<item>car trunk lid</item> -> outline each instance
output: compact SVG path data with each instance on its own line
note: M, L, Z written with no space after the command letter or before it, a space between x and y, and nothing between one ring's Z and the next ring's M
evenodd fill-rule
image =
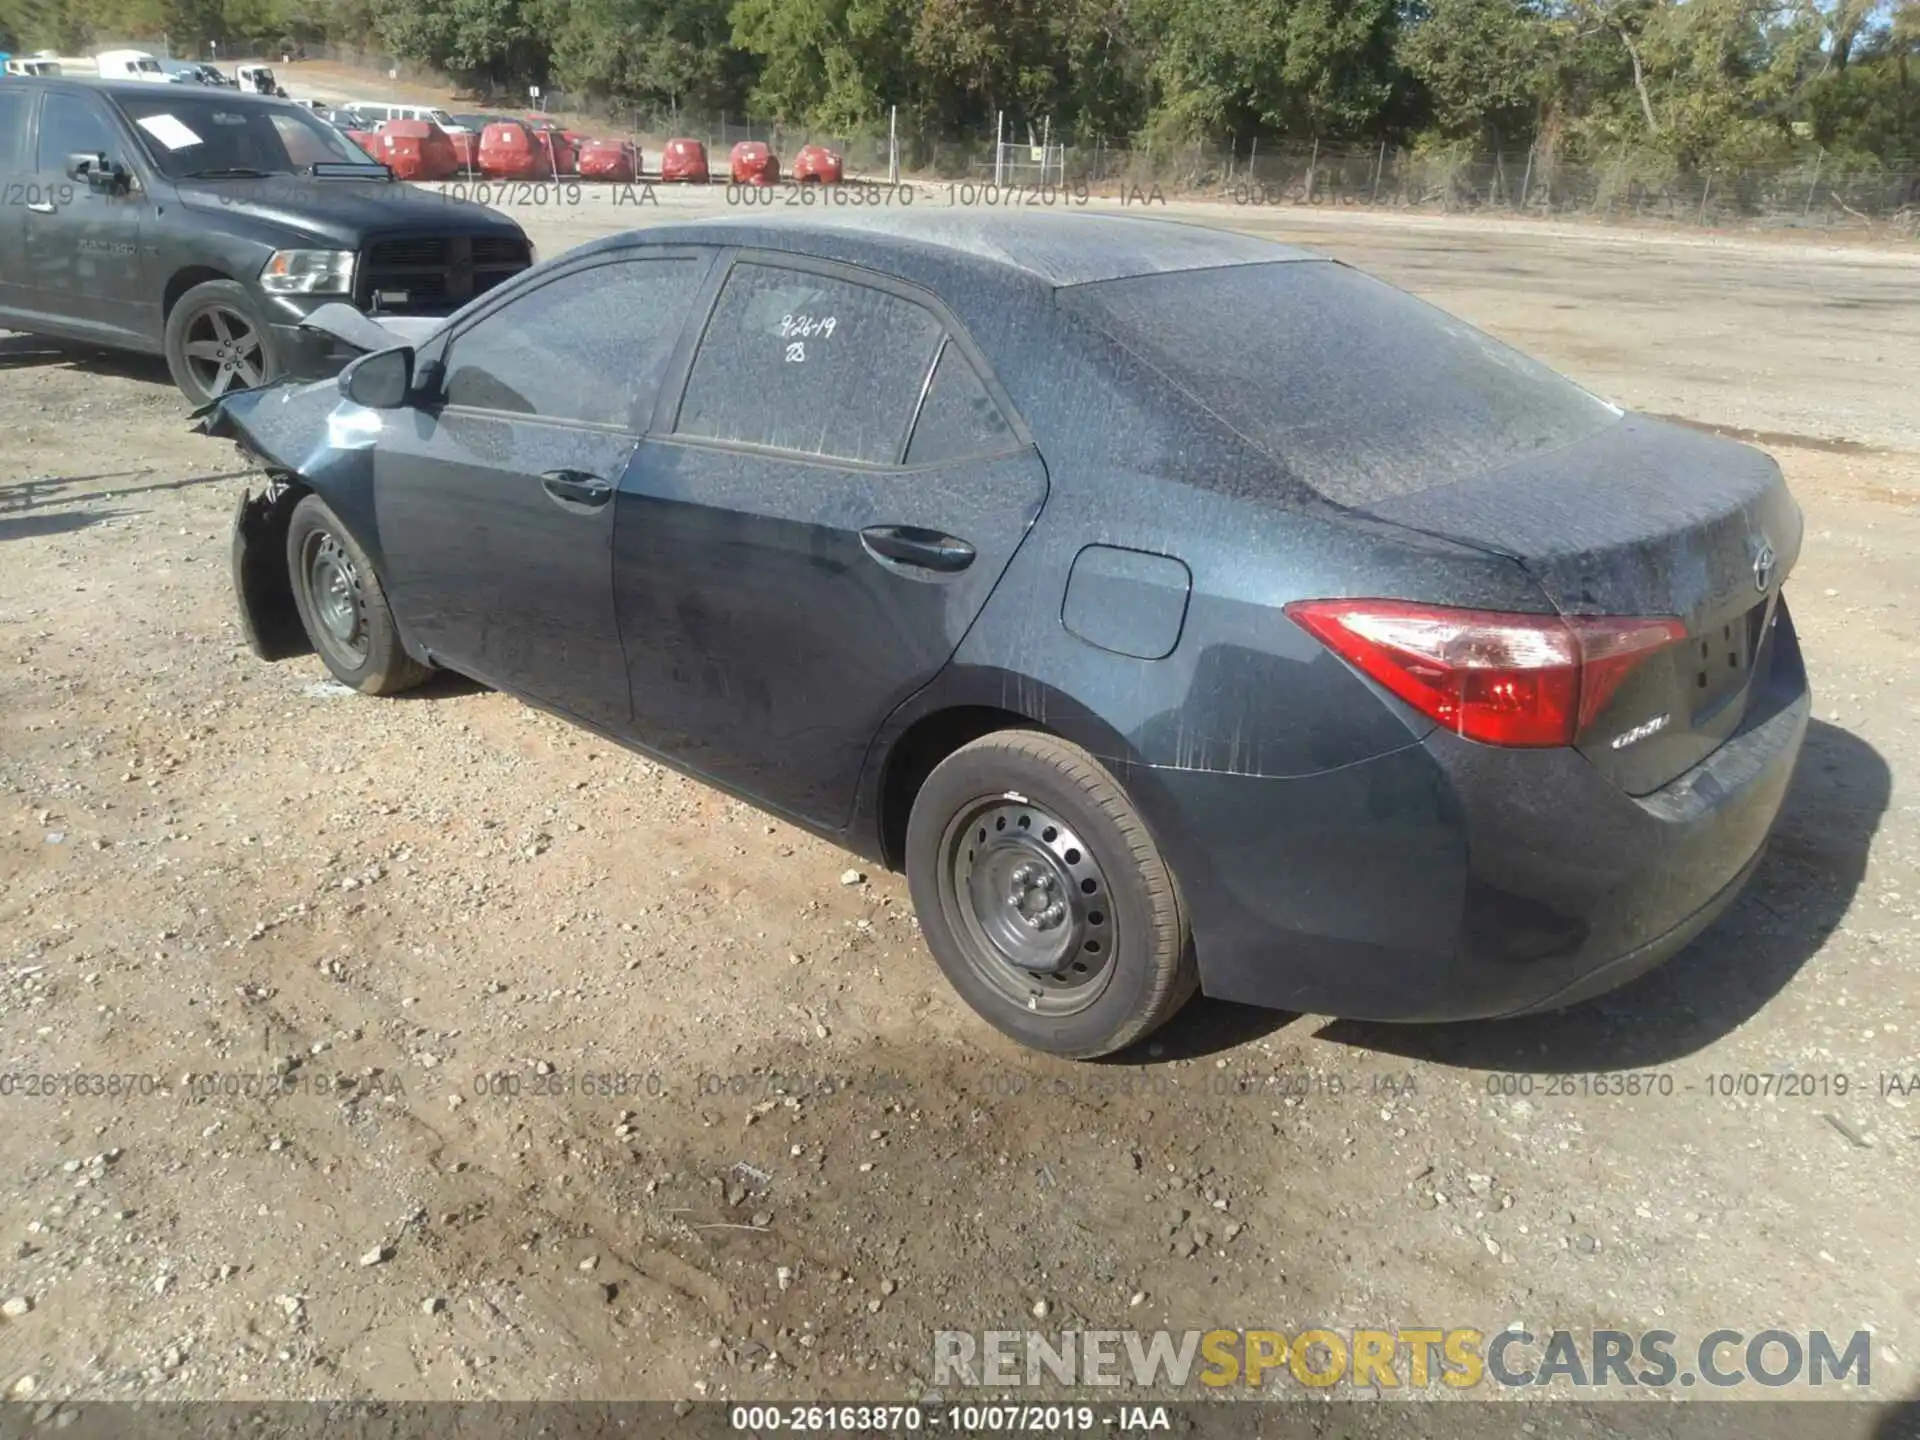
M1556 608L1569 615L1672 616L1683 622L1687 636L1640 663L1577 739L1577 748L1631 794L1648 794L1700 762L1741 726L1758 677L1766 672L1782 583L1798 556L1804 524L1776 463L1760 450L1631 413L1584 440L1473 477L1376 500L1361 511L1376 518L1510 556L1535 578Z

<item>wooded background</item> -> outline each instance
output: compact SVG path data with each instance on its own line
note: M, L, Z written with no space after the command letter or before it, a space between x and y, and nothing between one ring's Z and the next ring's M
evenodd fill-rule
M100 39L164 41L175 54L237 57L295 46L443 75L480 99L556 90L598 113L726 115L846 138L881 133L896 106L901 130L929 144L989 136L1004 112L1010 137L1046 132L1079 152L1100 151L1239 157L1309 144L1339 153L1444 162L1607 170L1632 163L1690 175L1819 165L1826 174L1909 176L1920 162L1920 0L1204 0L0 0L0 49L83 53Z

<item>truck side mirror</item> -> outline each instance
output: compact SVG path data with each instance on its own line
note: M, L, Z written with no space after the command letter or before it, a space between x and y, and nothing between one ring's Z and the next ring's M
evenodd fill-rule
M67 156L65 171L68 178L86 183L92 191L109 194L125 193L130 187L130 176L124 167L113 161L103 152L95 153L78 152Z

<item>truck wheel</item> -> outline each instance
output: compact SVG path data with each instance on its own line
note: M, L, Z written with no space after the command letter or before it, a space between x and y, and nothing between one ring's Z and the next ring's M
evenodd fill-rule
M906 873L921 928L934 957L960 995L989 1022L1027 1046L1074 1058L1105 1056L1144 1037L1176 1013L1197 989L1197 970L1175 880L1137 813L1113 777L1082 748L1040 731L998 731L960 748L933 770L915 798L907 832Z
M248 291L234 281L216 280L197 285L178 300L167 318L164 345L168 367L177 386L196 407L227 393L266 384L284 372L270 328L260 319Z
M290 519L287 538L288 575L301 621L323 662L341 683L369 695L391 695L419 685L432 671L405 652L376 573L366 555L324 501L311 494L300 501Z

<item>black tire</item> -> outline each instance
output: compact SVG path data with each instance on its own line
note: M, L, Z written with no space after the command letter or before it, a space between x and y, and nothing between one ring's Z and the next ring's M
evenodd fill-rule
M431 669L406 653L378 578L366 554L321 498L309 494L297 504L290 519L287 540L288 575L302 624L321 659L340 682L368 695L391 695L420 685L431 673Z
M1028 729L992 733L955 751L932 771L916 797L907 830L905 873L925 940L952 985L983 1018L1026 1046L1075 1059L1109 1055L1145 1037L1174 1015L1199 987L1189 929L1174 878L1139 816L1111 774L1084 749L1051 735Z
M216 279L193 287L175 303L167 318L164 343L166 361L175 384L195 406L204 405L224 394L269 383L285 372L272 332L244 287L233 281Z

